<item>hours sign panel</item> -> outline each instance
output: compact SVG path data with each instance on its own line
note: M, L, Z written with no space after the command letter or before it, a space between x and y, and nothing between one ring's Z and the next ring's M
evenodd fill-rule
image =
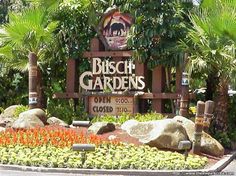
M93 96L89 96L89 105L88 110L89 108L89 114L95 116L99 116L107 114L112 115L120 115L123 113L134 113L134 97L132 96L113 96L103 95L105 96L99 95L100 96L95 95Z

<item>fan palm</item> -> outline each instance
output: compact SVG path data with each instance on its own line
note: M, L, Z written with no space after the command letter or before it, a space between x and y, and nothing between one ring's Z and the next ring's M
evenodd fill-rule
M34 7L33 8L25 10L20 13L11 13L9 16L9 23L3 25L0 29L0 55L1 63L3 63L9 68L13 68L17 69L21 71L26 71L28 67L28 56L30 53L36 56L39 62L37 63L40 64L43 60L45 51L47 50L47 46L52 42L53 38L53 32L57 26L57 22L50 22L49 24L47 17L48 11L42 8L38 8ZM38 74L38 85L41 81L40 74Z
M214 74L218 76L219 80L217 89L216 106L216 112L215 128L218 130L223 130L223 131L227 129L227 121L228 99L228 86L231 80L230 74L236 69L235 51L236 47L236 10L235 6L236 2L235 0L221 0L223 1L217 0L204 0L201 5L203 6L194 14L189 15L191 21L193 25L193 29L190 29L185 42L181 42L181 46L185 48L191 54L189 58L189 67L191 71L200 72L203 74Z

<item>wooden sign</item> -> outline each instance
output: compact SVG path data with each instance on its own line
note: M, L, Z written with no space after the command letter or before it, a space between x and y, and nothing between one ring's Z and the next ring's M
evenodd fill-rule
M135 66L131 60L120 61L116 63L115 61L101 60L103 59L97 58L93 58L92 63L92 71L87 71L81 74L79 80L80 85L83 89L88 90L101 90L108 89L112 91L113 92L116 90L142 90L145 88L145 84L144 77L142 76L137 76L133 73L135 69ZM120 68L122 67L123 69Z
M89 114L95 116L106 115L120 115L123 113L128 113L133 114L134 112L134 97L132 96L126 96L110 95L112 96L104 95L93 95L88 97L88 104Z
M102 38L106 41L103 41L103 42L108 49L113 50L123 50L127 48L127 37L131 26L133 22L133 21L132 17L128 14L122 13L120 13L118 9L114 9L116 10L112 10L106 13L101 21L100 26L100 32L102 36Z

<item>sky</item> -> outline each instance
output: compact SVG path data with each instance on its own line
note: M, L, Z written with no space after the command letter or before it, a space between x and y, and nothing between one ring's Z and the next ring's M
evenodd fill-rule
M194 5L198 5L200 3L198 1L200 0L193 0Z

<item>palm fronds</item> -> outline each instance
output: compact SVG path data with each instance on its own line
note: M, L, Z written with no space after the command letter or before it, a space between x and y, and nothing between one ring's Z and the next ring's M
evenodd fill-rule
M57 27L58 23L53 21L49 23L47 21L47 14L45 10L41 8L32 8L23 11L20 13L11 13L9 16L9 23L4 25L0 30L0 58L2 62L6 63L11 66L20 70L26 70L27 62L27 56L29 52L33 52L37 55L40 55L44 49L46 49L48 44L52 41L53 37L53 32Z
M236 5L232 5L233 1L236 2L236 0L213 0L215 1L208 0L204 0L201 5L202 8L198 9L194 14L188 15L193 25L193 26L189 31L186 40L180 42L180 47L184 49L190 53L190 59L188 67L191 72L201 72L209 74L213 70L217 70L220 75L225 75L225 77L230 77L230 75L235 68L235 64L236 34Z

